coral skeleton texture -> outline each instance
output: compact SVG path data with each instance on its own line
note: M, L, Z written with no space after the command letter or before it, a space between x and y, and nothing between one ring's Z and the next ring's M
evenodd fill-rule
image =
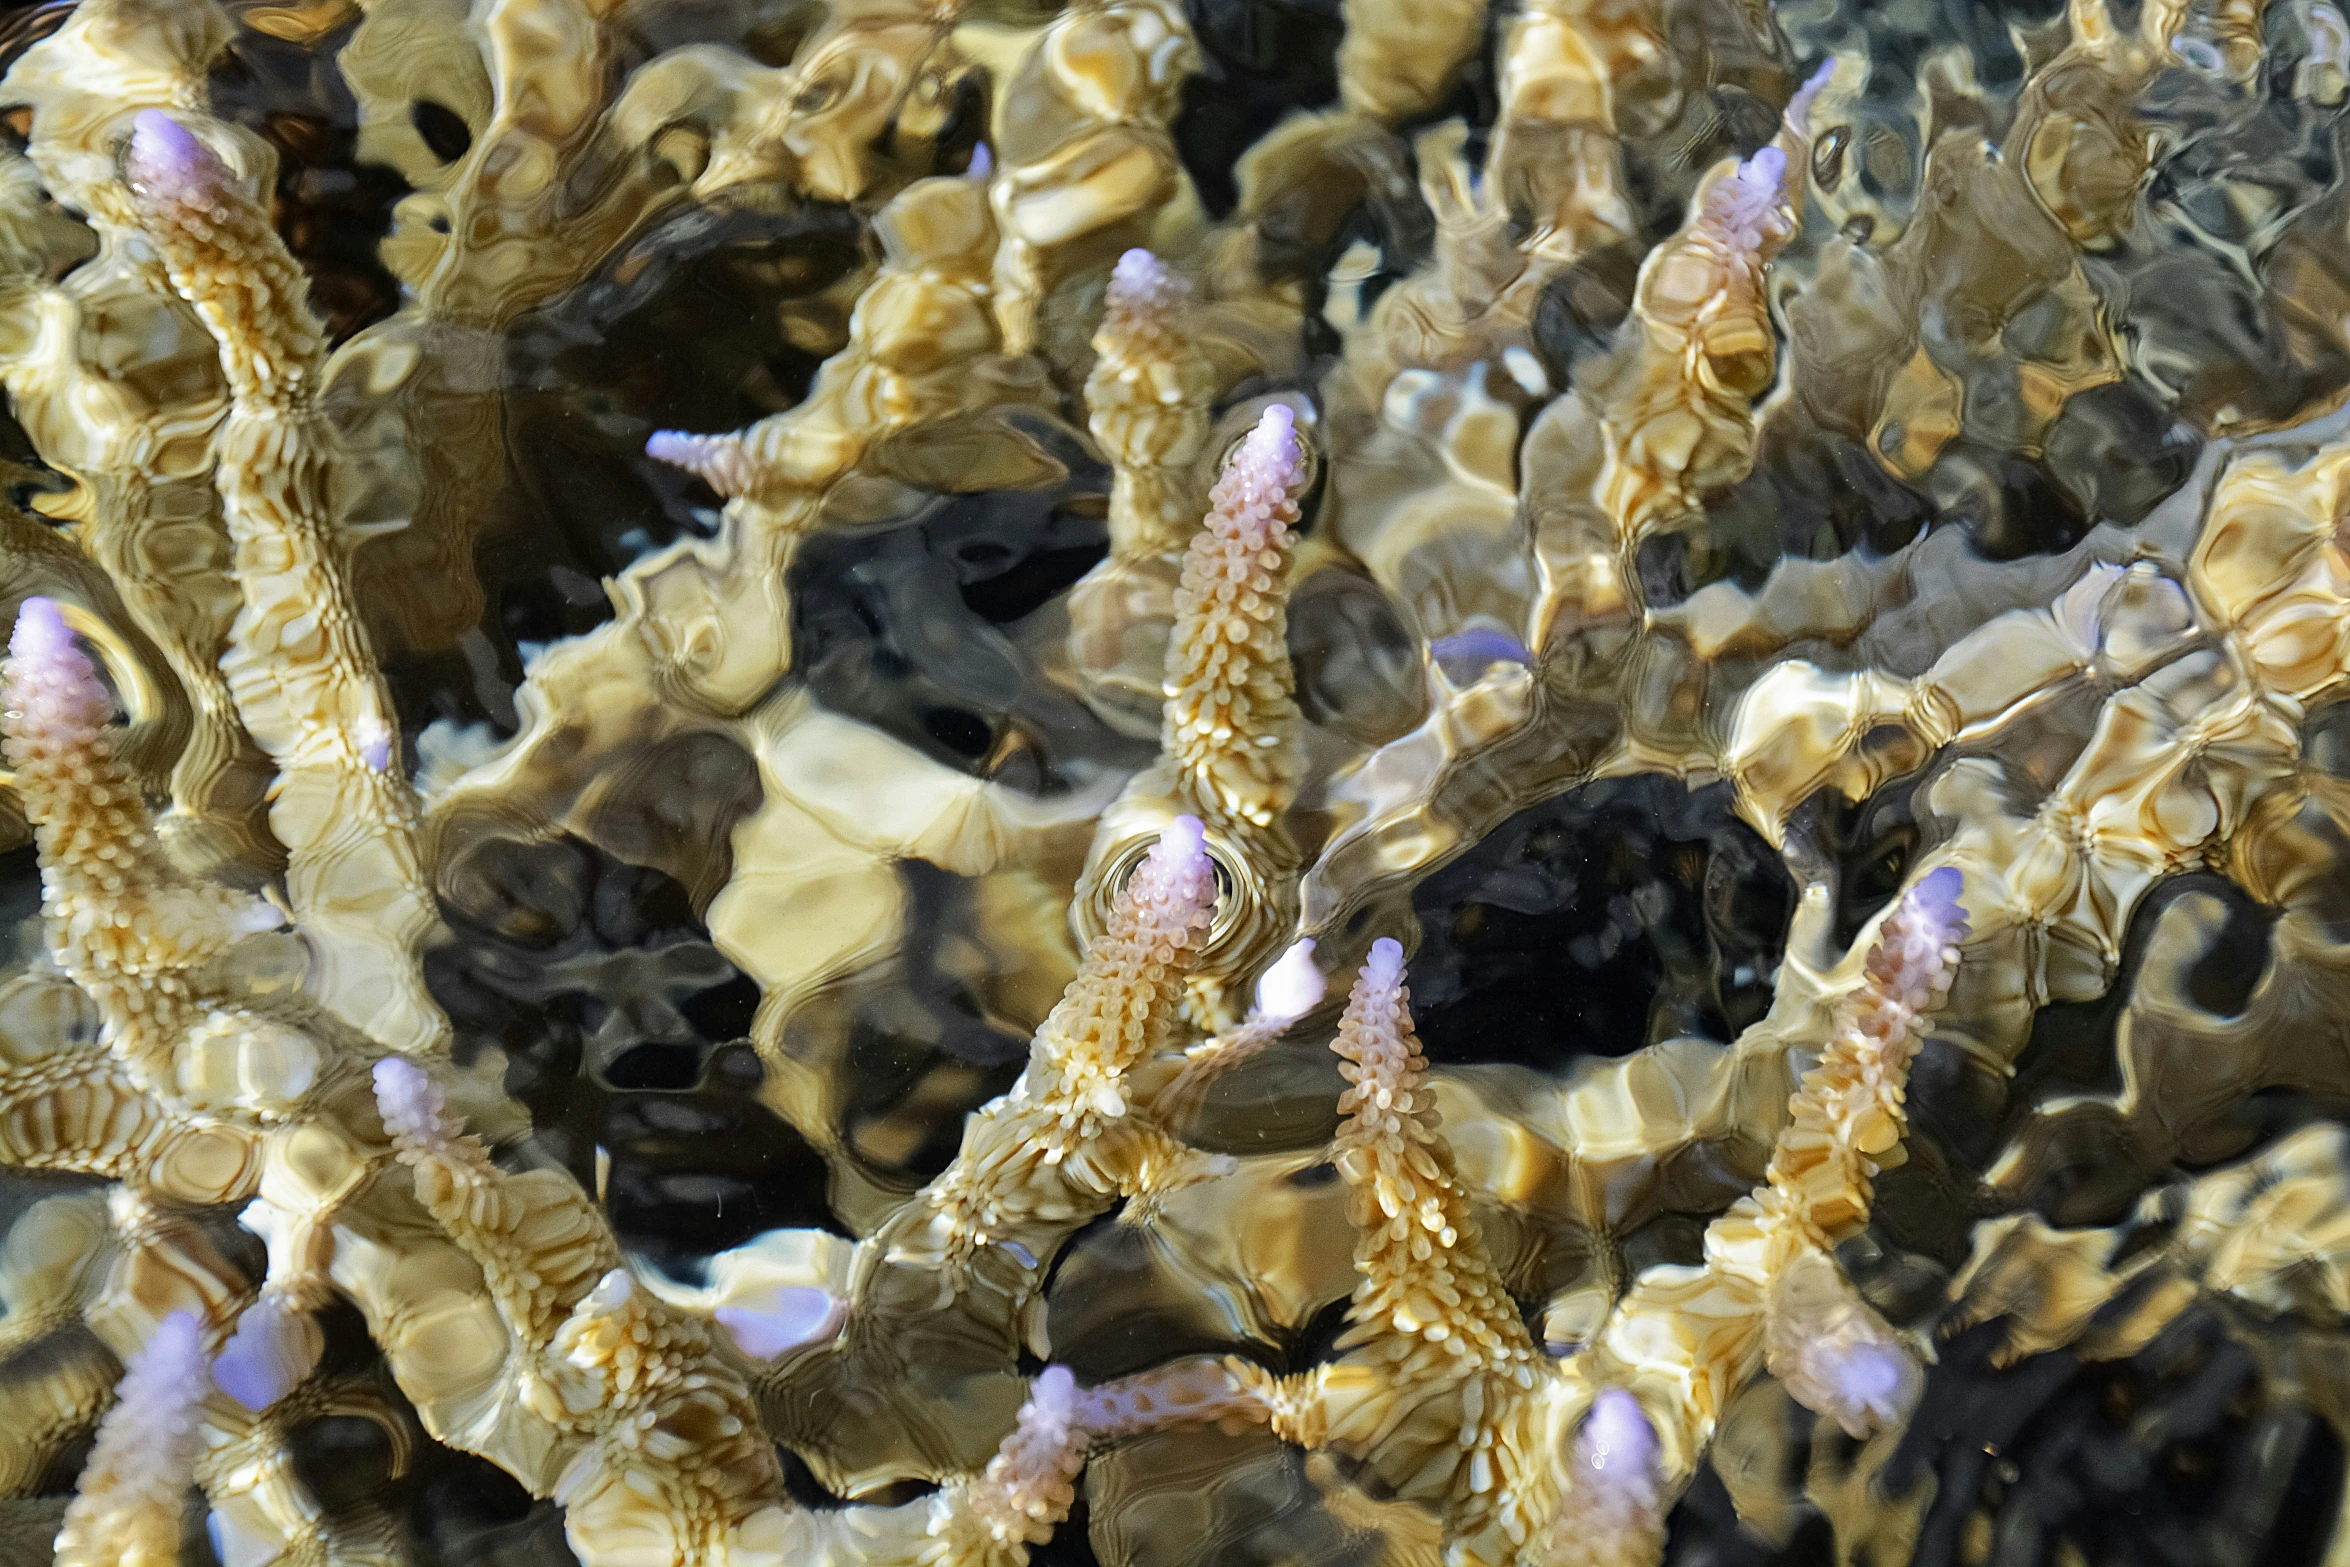
M2039 0L1918 8L1845 0L1244 1L64 0L0 14L0 753L0 1562L248 1567L1190 1567L1242 1562L1547 1567L1743 1562L2350 1563L2350 190L2350 24L2328 0Z

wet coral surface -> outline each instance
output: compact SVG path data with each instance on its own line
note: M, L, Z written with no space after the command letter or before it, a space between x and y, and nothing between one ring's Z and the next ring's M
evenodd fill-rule
M2338 1567L2350 1554L2350 22L2331 0L1508 0L59 0L0 12L0 676L0 1562L420 1567L1926 1564Z

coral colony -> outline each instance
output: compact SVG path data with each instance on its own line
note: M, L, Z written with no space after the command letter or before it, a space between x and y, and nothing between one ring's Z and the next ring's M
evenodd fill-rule
M1635 1567L1661 1562L2349 1562L2350 896L2350 211L2341 184L2350 23L2326 0L2071 0L1943 8L1733 0L682 4L539 0L78 0L11 17L0 89L0 378L10 412L2 845L17 937L0 991L0 1562L922 1567L1273 1562Z

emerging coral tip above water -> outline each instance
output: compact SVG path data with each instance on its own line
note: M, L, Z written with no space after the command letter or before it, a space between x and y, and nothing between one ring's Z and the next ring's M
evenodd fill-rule
M2332 1564L2350 1557L2350 536L2350 26L2332 0L1257 3L568 0L59 0L0 25L0 621L0 1554L79 1567L1207 1567L1656 1567L1667 1562Z

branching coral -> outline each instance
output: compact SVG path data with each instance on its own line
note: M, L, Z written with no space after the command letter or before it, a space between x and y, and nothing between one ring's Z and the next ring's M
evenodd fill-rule
M1309 471L1291 408L1275 403L1237 446L1209 498L1208 514L1185 555L1166 652L1160 761L1136 777L1104 815L1089 858L1095 904L1170 811L1195 812L1210 829L1226 876L1239 886L1233 901L1240 922L1219 933L1221 952L1195 987L1195 1008L1205 1020L1223 1021L1225 983L1264 964L1288 931L1299 854L1283 817L1295 796L1300 772L1294 680L1286 642L1286 607L1292 534Z
M114 1406L103 1422L75 1502L68 1509L57 1542L58 1560L78 1567L83 1563L114 1562L129 1567L153 1567L178 1561L185 1496L191 1485L200 1435L195 1409L205 1396L208 1379L200 1325L192 1315L173 1313L128 1368Z
M1636 1563L1658 1558L1669 1491L1690 1476L1729 1398L1765 1361L1793 1395L1859 1434L1905 1416L1917 1379L1903 1349L1844 1279L1825 1248L1865 1220L1878 1161L1899 1147L1903 1085L1927 1016L1948 993L1965 929L1954 869L1929 872L1883 919L1818 1063L1791 1100L1760 1187L1707 1228L1703 1267L1655 1267L1623 1294L1587 1349L1555 1364L1541 1356L1490 1257L1434 1111L1407 1003L1400 945L1374 943L1334 1042L1348 1080L1336 1149L1360 1240L1343 1358L1301 1380L1278 1383L1243 1365L1235 1371L1260 1389L1277 1431L1307 1444L1353 1450L1437 1507L1463 1559ZM1543 1433L1582 1415L1560 1465L1545 1458Z
M217 439L216 475L234 553L230 566L244 601L221 666L245 726L276 766L270 826L287 851L286 893L319 961L313 991L355 1025L409 1052L444 1048L446 1023L422 988L412 953L434 920L417 850L413 800L394 771L395 725L388 691L377 676L347 581L327 499L326 427L317 405L324 341L301 296L300 274L259 205L215 154L161 110L139 114L125 161L144 229L160 250L174 286L197 310L221 348L230 405Z
M2179 1433L2266 1424L2215 1460L2236 1511L2173 1534L2294 1560L2300 1518L2342 1529L2343 1106L2350 1089L2346 319L2336 156L2350 33L2330 5L2076 3L2013 27L1895 6L1479 3L663 6L547 0L300 7L87 0L8 43L0 175L0 382L11 408L2 838L33 844L1 891L29 924L1 984L0 1508L70 1562L175 1560L198 1520L223 1563L372 1567L536 1553L614 1567L1017 1567L1050 1542L1126 1567L1240 1559L1632 1565L1830 1526L1839 1560L1972 1560L1990 1540L2115 1561L2139 1511L2201 1506L2183 1487L2062 1513ZM2152 1400L2193 1360L2192 1418L2137 1418L2063 1482L1986 1470L1982 1408L2079 1376Z
M1191 334L1190 283L1148 250L1125 252L1111 272L1085 393L1090 431L1114 467L1109 505L1109 556L1070 593L1071 656L1088 683L1088 696L1119 726L1154 734L1182 553L1194 526L1198 506L1192 478L1208 440L1215 373Z

